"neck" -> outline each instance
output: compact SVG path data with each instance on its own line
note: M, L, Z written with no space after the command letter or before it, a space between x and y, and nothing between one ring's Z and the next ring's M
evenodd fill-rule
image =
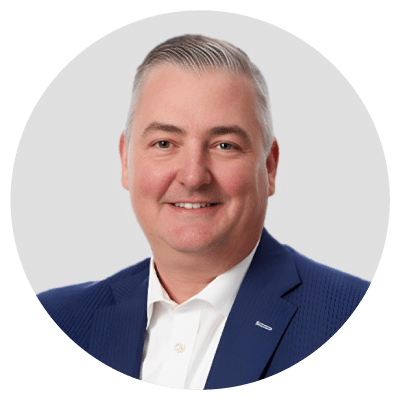
M182 303L189 299L201 291L220 274L205 274L205 271L198 271L186 269L171 268L154 257L154 262L159 281L168 294L170 298L178 304Z
M258 236L256 240L244 249L233 249L229 252L224 252L220 250L211 254L199 254L185 253L170 251L157 251L153 248L154 256L154 262L159 280L171 299L179 305L194 296L202 290L218 276L224 273L238 264L248 256L254 248L258 240Z

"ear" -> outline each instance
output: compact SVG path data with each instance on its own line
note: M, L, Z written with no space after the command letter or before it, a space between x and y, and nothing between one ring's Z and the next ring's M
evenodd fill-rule
M276 140L275 139L272 145L268 156L266 162L267 171L268 175L268 196L272 196L275 192L275 183L276 177L279 158L279 148L278 144Z
M126 189L129 190L129 179L128 158L128 149L126 145L125 136L125 132L122 132L119 143L119 153L120 155L122 172L121 177L122 186Z

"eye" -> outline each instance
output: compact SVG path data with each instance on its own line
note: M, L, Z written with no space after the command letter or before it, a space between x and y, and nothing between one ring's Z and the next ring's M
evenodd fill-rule
M230 150L234 149L234 146L232 144L228 143L220 143L216 146L219 148L223 150Z
M161 140L154 144L159 148L162 149L167 149L171 147L172 146L171 142L170 142L166 140Z

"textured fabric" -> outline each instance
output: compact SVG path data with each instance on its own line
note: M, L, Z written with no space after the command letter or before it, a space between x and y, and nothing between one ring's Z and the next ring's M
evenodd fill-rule
M301 255L289 247L281 245L264 230L259 245L237 295L228 317L206 382L205 389L223 388L245 384L273 375L297 363L315 351L331 337L346 321L358 305L370 284L361 279L319 264ZM58 325L71 339L89 353L107 365L132 377L139 378L144 344L147 319L146 315L149 268L149 258L102 281L77 285L51 290L37 295L43 306Z
M175 388L198 389L203 389L227 318L244 276L248 269L259 242L259 240L251 253L243 260L239 264L217 277L199 293L179 305L170 299L160 283L155 270L153 259L151 259L150 268L147 307L147 324L146 337L143 354L144 358L141 373L141 379L147 382Z

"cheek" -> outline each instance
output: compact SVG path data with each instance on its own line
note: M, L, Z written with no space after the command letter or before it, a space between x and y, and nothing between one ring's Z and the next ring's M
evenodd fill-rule
M255 188L254 181L254 170L249 169L242 165L231 167L226 169L222 175L221 173L219 181L225 192L232 198L242 199L250 195L254 192Z
M140 201L144 199L151 200L159 200L168 188L171 178L165 168L160 166L154 165L138 160L138 162L133 164L131 170L130 190L132 202Z
M264 206L267 198L268 188L267 172L265 167L259 166L254 169L254 164L249 166L243 165L228 169L220 181L224 190L232 199L245 204L250 207Z

